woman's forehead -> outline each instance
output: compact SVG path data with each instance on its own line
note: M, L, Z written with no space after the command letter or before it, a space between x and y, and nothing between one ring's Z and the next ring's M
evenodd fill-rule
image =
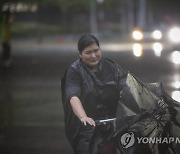
M90 45L83 50L86 51L87 51L99 48L97 44L95 43L91 45Z

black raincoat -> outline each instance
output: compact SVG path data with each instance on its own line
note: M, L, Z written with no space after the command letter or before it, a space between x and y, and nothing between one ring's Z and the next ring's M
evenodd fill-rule
M72 96L76 96L80 99L85 110L87 115L95 120L100 119L115 117L116 113L116 110L119 98L119 92L125 82L124 78L126 75L120 66L116 63L111 60L104 58L102 58L100 62L99 71L94 73L91 68L83 63L80 59L76 61L69 67L61 81L62 99L64 111L65 119L65 127L67 138L73 146L74 139L78 133L82 125L80 121L77 117L73 112L69 101Z

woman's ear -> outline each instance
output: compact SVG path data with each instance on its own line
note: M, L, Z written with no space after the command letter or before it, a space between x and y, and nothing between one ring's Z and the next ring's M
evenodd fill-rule
M82 58L82 54L80 53L79 52L79 57Z

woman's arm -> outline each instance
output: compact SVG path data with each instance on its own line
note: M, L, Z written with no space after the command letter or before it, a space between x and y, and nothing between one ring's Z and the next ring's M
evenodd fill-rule
M80 120L85 126L86 124L87 123L92 126L95 126L95 122L92 118L88 117L87 116L85 111L80 100L77 96L73 96L72 98L71 96L70 103L72 107L72 109L74 113Z

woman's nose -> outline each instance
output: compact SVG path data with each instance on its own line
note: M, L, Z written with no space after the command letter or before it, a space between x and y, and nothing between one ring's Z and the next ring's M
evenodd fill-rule
M96 57L96 54L94 53L91 54L92 57Z

